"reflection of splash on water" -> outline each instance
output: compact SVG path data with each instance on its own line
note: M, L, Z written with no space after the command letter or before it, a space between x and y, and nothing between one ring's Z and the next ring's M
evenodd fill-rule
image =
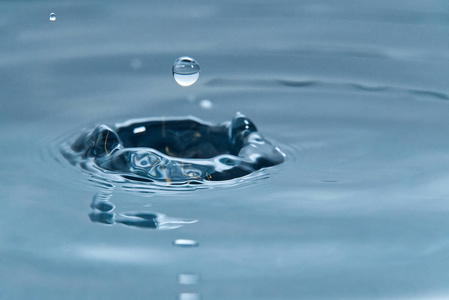
M92 210L89 214L89 217L92 222L110 225L117 224L121 224L134 227L161 230L166 230L175 229L187 224L191 224L197 222L197 220L193 220L174 218L169 217L163 214L152 212L131 212L115 213L115 205L110 200L112 196L112 190L108 191L104 191L95 195L92 200L91 205Z
M92 222L110 225L121 224L128 226L161 230L174 229L198 221L169 217L161 213L136 211L121 212L117 213L115 205L111 201L114 187L119 186L124 190L151 195L165 193L174 194L219 186L228 187L266 176L261 172L256 171L282 163L286 155L262 137L253 123L238 112L231 122L214 125L194 118L148 119L132 120L112 126L102 125L81 134L76 141L67 141L62 145L61 152L68 162L87 173L90 182L100 188L100 192L93 197L89 217Z

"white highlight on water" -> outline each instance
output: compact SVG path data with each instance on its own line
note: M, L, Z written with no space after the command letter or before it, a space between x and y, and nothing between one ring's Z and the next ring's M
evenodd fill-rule
M144 126L140 126L142 127L137 127L133 129L133 133L135 134L144 132L146 131L146 127Z
M199 243L198 242L194 240L184 239L177 239L172 242L173 246L182 247L198 247L199 245Z
M179 295L179 300L198 300L200 299L200 295L197 293L182 293L180 294Z

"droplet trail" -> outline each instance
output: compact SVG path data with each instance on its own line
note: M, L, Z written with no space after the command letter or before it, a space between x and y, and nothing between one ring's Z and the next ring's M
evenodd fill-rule
M189 86L194 84L198 80L200 72L200 67L198 63L194 59L190 57L184 56L185 57L180 57L174 61L172 71L174 78L177 83L182 86Z
M177 239L172 242L173 246L180 247L198 247L199 245L199 243L198 242L194 240L184 239Z
M200 299L200 295L197 293L181 293L179 296L179 300L198 300Z
M198 284L199 282L199 276L200 275L191 273L193 274L181 273L183 274L178 274L178 283L184 285L191 285Z

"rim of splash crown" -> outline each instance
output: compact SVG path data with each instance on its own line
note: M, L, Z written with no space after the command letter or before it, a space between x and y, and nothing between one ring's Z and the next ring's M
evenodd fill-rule
M83 172L89 176L88 180L104 188L112 188L117 185L124 190L151 194L156 192L167 193L205 189L222 186L223 187L235 186L245 182L267 177L267 168L283 163L286 158L286 154L266 140L257 130L256 126L240 112L232 120L217 124L203 121L195 117L148 118L132 119L109 126L102 124L92 129L84 131L76 140L67 141L61 145L60 152L71 165L80 167ZM219 146L233 148L227 153L221 153L196 157L191 153L184 157L159 149L144 147L135 140L139 135L154 143L162 134L156 135L154 129L159 130L165 127L166 133L171 131L171 135L179 139L195 136L199 137L205 134L210 138L223 138L222 142L215 142ZM188 151L183 148L176 154L184 154ZM175 144L176 139L168 139L170 145ZM183 130L180 124L185 126L188 130ZM151 133L155 136L152 141ZM200 150L205 150L198 146Z

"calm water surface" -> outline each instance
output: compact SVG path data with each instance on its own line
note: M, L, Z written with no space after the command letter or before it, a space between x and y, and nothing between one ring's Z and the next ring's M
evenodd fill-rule
M274 1L229 1L225 3L198 0L158 2L80 1L0 1L0 140L1 146L0 299L294 299L445 299L449 297L449 104L449 4L445 1ZM230 120L238 110L248 116L265 136L287 154L286 162L244 182L187 192L152 191L123 186L105 188L100 181L69 165L58 152L62 142L99 123L120 122L133 118L190 115L215 123ZM193 57L201 64L201 76L193 86L181 87L173 80L171 69L174 59L185 55ZM114 213L116 223L92 221L88 214L100 209ZM93 205L93 199L109 200L110 207ZM150 226L156 220L165 220L167 227ZM55 13L58 19L49 22L50 13Z

